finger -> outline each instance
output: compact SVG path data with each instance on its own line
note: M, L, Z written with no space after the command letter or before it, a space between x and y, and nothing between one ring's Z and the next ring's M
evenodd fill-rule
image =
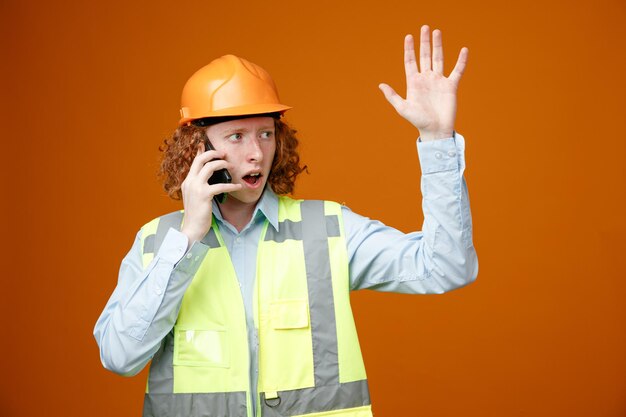
M212 195L215 195L223 193L227 193L237 191L243 188L242 184L220 183L209 185L211 192Z
M433 55L432 59L433 71L440 74L443 74L444 65L444 61L442 43L442 35L440 29L435 29L433 32Z
M226 161L221 159L217 159L206 163L202 168L197 175L197 178L203 182L207 182L213 173L221 169L228 169L230 164Z
M420 38L420 66L419 70L421 74L426 71L431 70L431 62L430 39L430 30L428 25L423 25L421 29Z
M223 159L225 156L225 152L220 150L205 150L200 156L200 160L203 164L204 163L212 159Z
M196 152L196 155L192 161L192 162L189 169L188 175L191 174L196 174L200 168L200 165L198 161L197 162L198 158L202 153L202 151L198 148Z
M414 46L414 40L412 35L409 34L405 36L404 47L404 57L405 73L407 80L414 75L419 73L418 72Z
M197 148L195 157L191 164L189 172L193 172L195 175L201 168L201 161L197 158L205 152L204 142L200 142Z
M220 158L224 158L223 152L209 151L211 152L204 152L204 143L202 146L198 146L198 150L196 151L196 155L191 162L191 166L189 166L189 171L186 175L198 175L198 173L204 164L212 159Z
M190 168L190 174L197 175L205 164L210 161L216 159L224 159L226 155L223 151L211 150L200 153L194 159Z
M467 47L463 47L460 52L455 66L449 77L453 81L458 84L464 72L467 63L469 51Z
M401 110L404 106L404 99L396 93L394 89L386 84L382 83L379 84L379 88L383 93L388 102L393 106L396 111L400 113Z

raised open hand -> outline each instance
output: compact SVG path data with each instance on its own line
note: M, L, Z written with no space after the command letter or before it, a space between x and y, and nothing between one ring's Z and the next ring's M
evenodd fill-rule
M437 29L433 31L433 51L431 60L430 35L430 29L428 25L423 25L420 34L420 61L418 70L416 59L413 39L412 35L406 35L404 43L404 59L407 90L405 99L398 95L391 86L383 83L379 85L386 98L399 114L418 129L421 137L424 141L451 137L454 130L457 101L456 95L458 86L466 65L468 54L468 48L463 47L460 52L455 67L448 77L443 76L444 63L441 32Z

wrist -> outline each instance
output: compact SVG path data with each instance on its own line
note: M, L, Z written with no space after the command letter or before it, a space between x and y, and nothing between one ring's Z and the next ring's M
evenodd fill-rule
M202 239L206 233L207 232L203 233L201 231L195 230L188 228L183 227L181 230L182 233L186 235L189 240L188 245L189 248L194 242L203 240Z
M453 128L452 130L445 130L433 132L420 132L420 137L423 142L431 141L435 140L439 140L448 138L453 137L454 133L454 132Z

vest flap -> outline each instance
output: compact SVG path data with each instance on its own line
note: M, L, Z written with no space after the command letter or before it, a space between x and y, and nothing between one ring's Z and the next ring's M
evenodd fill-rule
M288 300L275 300L270 303L270 308L271 326L275 329L286 329L307 328L309 325L309 313L307 300L303 299L292 299Z

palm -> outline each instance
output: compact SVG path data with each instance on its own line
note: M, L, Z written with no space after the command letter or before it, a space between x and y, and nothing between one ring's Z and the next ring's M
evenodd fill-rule
M448 78L443 75L443 55L441 37L441 32L436 29L433 33L433 52L431 60L430 45L430 31L427 25L422 27L420 39L420 71L418 71L412 35L405 38L405 68L407 89L406 99L402 99L387 83L379 85L387 99L401 116L405 118L418 129L422 135L443 136L451 136L454 126L456 114L456 92L466 64L468 52L467 48L462 48L455 67Z

